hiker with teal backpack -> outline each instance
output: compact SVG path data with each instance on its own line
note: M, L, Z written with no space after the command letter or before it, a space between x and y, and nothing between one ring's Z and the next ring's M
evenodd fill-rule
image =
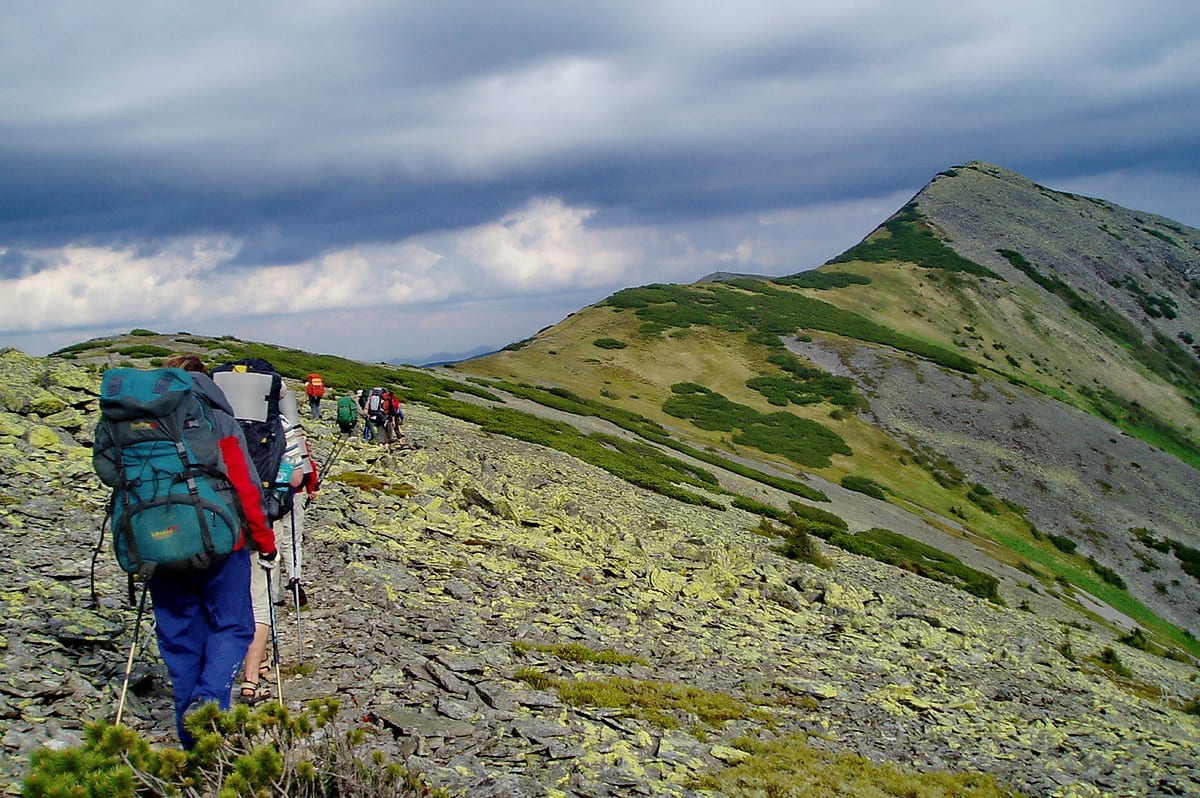
M360 413L358 405L352 392L348 392L347 394L339 398L337 403L336 422L342 434L347 435L352 433L357 424Z
M193 710L211 701L228 710L234 681L255 631L249 589L252 566L248 540L257 548L259 561L271 564L277 555L274 533L267 524L258 474L229 401L209 377L199 356L173 356L162 369L111 368L104 374L100 398L101 416L94 438L93 465L103 483L113 488L110 509L113 544L119 564L128 573L141 578L152 599L160 653L173 682L176 728L183 748L192 749L197 742L184 723Z

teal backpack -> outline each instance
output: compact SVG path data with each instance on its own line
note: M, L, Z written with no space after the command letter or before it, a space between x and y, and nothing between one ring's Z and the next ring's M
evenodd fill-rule
M347 396L343 396L338 399L336 421L349 427L355 426L358 418L358 410L356 402L352 397Z
M122 570L148 578L159 570L203 570L227 557L241 540L244 514L238 495L225 470L212 409L194 390L191 372L175 368L148 370L113 368L104 373L100 399L101 417L95 432L93 465L102 482L113 488L110 509L113 546Z

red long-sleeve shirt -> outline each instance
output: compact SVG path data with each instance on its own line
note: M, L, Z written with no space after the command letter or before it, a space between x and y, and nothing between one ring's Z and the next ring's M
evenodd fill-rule
M248 530L254 541L256 549L269 556L276 552L275 534L267 520L262 504L262 496L257 477L254 473L245 452L244 445L239 437L230 436L222 438L219 442L228 475L239 495L249 526ZM245 542L245 535L235 548L241 548Z

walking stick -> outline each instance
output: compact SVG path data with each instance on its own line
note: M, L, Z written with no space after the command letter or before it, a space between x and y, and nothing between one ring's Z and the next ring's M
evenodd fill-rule
M146 602L148 586L143 584L142 593L136 618L133 639L128 656L114 725L120 724L127 693L133 663Z
M348 432L343 434L338 438L327 459L323 468L328 473L332 466L344 449L347 442L353 434L353 432Z
M303 657L303 639L301 609L302 605L301 594L301 561L295 514L294 502L290 513L291 523L293 555L292 563L294 571L291 576L291 583L295 606L298 636L297 661L302 663Z
M279 643L277 630L275 605L273 600L269 600L270 626L271 630L278 696L279 702L283 706L282 678L281 677ZM266 573L268 597L272 596L271 568L265 568Z

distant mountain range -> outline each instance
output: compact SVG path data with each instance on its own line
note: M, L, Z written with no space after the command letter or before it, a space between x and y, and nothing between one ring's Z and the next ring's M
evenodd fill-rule
M493 347L481 346L472 349L459 352L438 352L430 354L421 358L415 363L411 360L403 358L392 358L385 362L395 365L415 365L426 367L445 365L490 354L496 351Z

